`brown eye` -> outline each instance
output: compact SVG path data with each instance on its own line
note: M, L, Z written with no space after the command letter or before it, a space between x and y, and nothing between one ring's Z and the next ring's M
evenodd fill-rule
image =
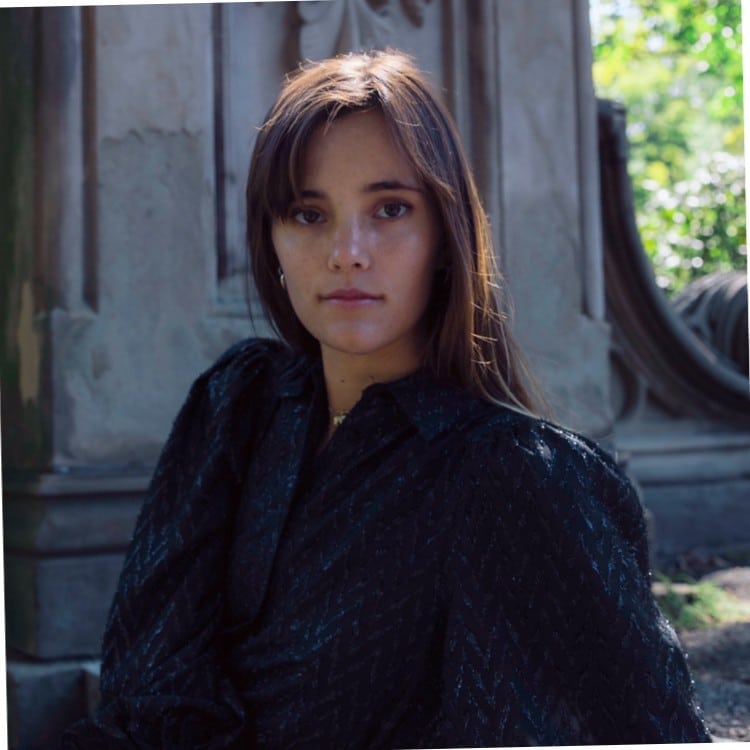
M299 223L305 225L319 223L323 220L323 218L320 212L314 209L308 208L294 210L292 213L292 218Z
M409 208L409 206L402 202L390 202L384 204L375 214L380 218L399 218L404 215L405 215Z

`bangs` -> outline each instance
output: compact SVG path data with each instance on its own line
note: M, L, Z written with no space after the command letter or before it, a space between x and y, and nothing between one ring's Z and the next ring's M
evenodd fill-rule
M286 126L272 132L265 139L258 155L259 183L266 188L257 196L261 213L273 219L286 219L291 206L300 199L301 195L307 145L311 137L321 124L330 119L325 111L319 111L302 120L285 122Z
M321 127L326 128L338 118L350 113L382 108L380 91L371 83L362 90L351 83L347 91L340 80L329 80L317 86L310 86L303 69L289 83L269 114L259 133L252 168L258 185L264 188L254 196L261 213L272 219L283 219L287 217L290 206L300 200L307 147L314 133Z

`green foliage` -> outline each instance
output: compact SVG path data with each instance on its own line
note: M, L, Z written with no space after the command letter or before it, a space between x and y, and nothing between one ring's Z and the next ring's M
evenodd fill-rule
M592 0L592 23L594 38L594 78L598 96L622 101L628 110L629 167L633 183L636 214L643 244L654 265L658 284L671 293L679 290L688 282L707 273L746 268L746 248L740 0Z
M738 598L709 582L693 582L689 584L674 584L667 576L657 575L656 600L663 614L676 629L688 630L711 627L728 623L750 621L750 604Z

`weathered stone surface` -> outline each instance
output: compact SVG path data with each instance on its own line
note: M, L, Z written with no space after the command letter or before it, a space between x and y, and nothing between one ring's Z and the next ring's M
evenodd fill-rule
M98 251L101 271L101 305L97 317L86 325L60 324L60 337L64 343L60 366L64 376L60 384L68 409L58 417L67 429L58 449L60 463L106 466L141 466L153 464L191 382L236 335L216 336L212 325L205 321L211 271L211 202L204 180L203 139L184 133L149 132L104 142L100 149L100 239Z
M50 659L77 656L97 656L100 651L102 633L123 560L123 554L98 555L56 558L37 558L6 553L5 559L6 581L6 637L8 647L37 658Z
M570 428L600 439L610 437L613 414L610 398L609 383L608 327L605 322L593 320L583 315L577 315L571 329L561 333L561 338L555 346L542 353L533 345L529 347L537 375L549 398L553 419ZM586 367L582 369L578 366L585 361ZM552 308L547 311L554 317Z
M58 746L61 733L72 721L85 715L86 709L83 693L83 677L80 664L71 661L55 664L38 664L19 661L10 657L7 666L8 706L8 735L9 747L21 750L49 750Z
M750 496L750 435L735 428L686 419L672 419L648 409L638 418L619 424L614 436L614 444L629 473L640 483L644 505L653 513L655 528L654 557L659 565L670 565L677 557L689 552L698 552L703 555L716 555L736 549L750 548L750 524L748 520L748 500Z
M750 433L720 429L708 429L703 425L685 420L682 424L652 423L645 422L618 431L616 439L619 450L628 455L629 466L642 482L652 484L685 484L691 482L701 483L750 478Z
M609 399L609 332L605 324L584 317L586 290L584 286L585 257L581 175L577 156L580 141L579 102L593 96L592 84L577 73L572 17L575 3L535 1L502 3L498 34L500 110L502 114L502 189L503 193L502 238L504 265L516 304L515 331L529 354L543 384L548 388L557 420L597 436L610 431L613 417Z
M658 563L669 563L686 551L697 549L703 552L720 554L725 548L750 547L750 525L748 521L748 499L750 495L750 482L750 478L712 482L690 482L683 484L672 483L663 485L643 483L644 501L654 515L656 544L655 557Z
M97 73L98 127L102 138L126 138L128 133L156 130L162 131L196 133L206 130L212 119L210 96L212 73L211 5L143 6L113 6L100 7L97 11Z
M101 662L94 660L82 664L83 680L83 686L85 705L87 715L92 715L101 701L100 678Z
M137 515L145 493L149 476L106 477L59 475L43 475L26 481L7 479L4 484L3 515L5 550L14 553L40 553L81 552L85 554L100 551L124 550L130 540Z

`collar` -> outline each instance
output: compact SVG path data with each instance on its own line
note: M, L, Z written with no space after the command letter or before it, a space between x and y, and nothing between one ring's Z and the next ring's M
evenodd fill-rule
M367 403L385 397L395 402L399 409L428 442L468 418L488 409L490 405L474 397L464 390L452 385L439 382L427 369L423 368L416 372L394 381L369 385L362 393L361 401ZM297 356L278 373L279 396L293 398L312 395L317 387L323 386L323 375L322 362L319 357Z
M485 404L458 387L441 383L426 369L422 369L401 379L388 383L378 383L371 386L363 392L363 399L370 394L385 393L395 401L401 411L427 441L432 440L442 433L454 428L469 417L481 411Z

